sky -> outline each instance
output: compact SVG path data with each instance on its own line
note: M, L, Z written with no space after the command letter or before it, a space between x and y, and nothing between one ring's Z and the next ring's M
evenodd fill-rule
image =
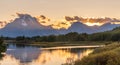
M0 0L0 21L6 21L11 19L14 18L15 13L19 12L20 13L27 13L32 15L33 16L45 15L46 16L53 19L59 19L65 16L75 16L92 17L107 17L120 18L120 0Z

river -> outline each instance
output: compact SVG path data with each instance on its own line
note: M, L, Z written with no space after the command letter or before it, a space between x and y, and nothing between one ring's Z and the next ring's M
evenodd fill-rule
M23 45L9 44L7 47L7 51L5 53L5 57L4 55L3 59L0 60L0 65L61 65L67 63L73 63L74 61L79 59L79 60L86 56L88 56L89 53L93 52L94 48L83 48L85 47L79 48L77 45L77 48L64 46L63 48L61 47L60 47L44 48L39 46L35 46Z

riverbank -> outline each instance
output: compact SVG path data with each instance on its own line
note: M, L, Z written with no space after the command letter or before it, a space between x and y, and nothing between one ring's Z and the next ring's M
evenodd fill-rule
M48 50L59 49L70 49L75 48L73 49L78 48L87 48L85 49L90 48L98 48L106 46L104 45L91 45L87 46L64 46L54 47L42 48L40 49L44 50Z
M86 46L97 45L105 45L106 43L110 44L107 42L97 42L93 41L95 42L86 41L83 41L79 42L35 42L29 45L33 45L46 46L52 47L63 46L85 46L88 45Z
M105 45L113 43L113 42L108 41L110 42L106 41L86 41L72 42L17 42L13 41L12 43L12 41L8 42L7 40L7 42L5 41L6 44L12 44L10 43L14 44L18 44L27 45L38 46L47 47L51 47L64 46L85 46L98 45Z

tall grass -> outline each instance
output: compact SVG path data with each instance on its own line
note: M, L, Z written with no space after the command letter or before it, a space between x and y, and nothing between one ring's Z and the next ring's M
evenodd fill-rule
M75 65L120 65L120 44L118 43L112 43L114 44L110 44L102 48L95 49L95 51L87 57L85 57L81 60L77 60L75 63Z

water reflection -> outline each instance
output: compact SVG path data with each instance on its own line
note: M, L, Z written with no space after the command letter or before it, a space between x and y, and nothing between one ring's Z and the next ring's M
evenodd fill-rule
M14 57L10 55L6 55L0 62L0 65L21 65L19 60L18 60Z
M86 56L94 50L92 49L64 49L48 50L41 50L40 48L34 47L23 47L25 48L21 47L20 48L14 47L15 48L11 47L8 47L8 49L6 53L6 56L4 57L3 58L0 62L0 65L61 65L61 64L74 62L75 60L83 58L85 56Z

